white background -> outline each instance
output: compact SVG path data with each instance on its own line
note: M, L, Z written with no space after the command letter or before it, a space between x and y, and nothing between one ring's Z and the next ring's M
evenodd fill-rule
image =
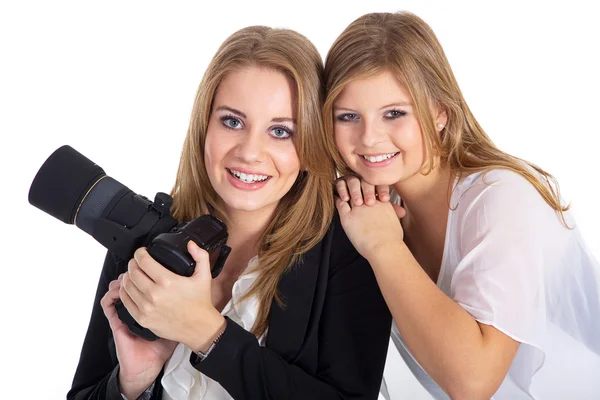
M2 210L2 283L0 292L2 353L0 363L3 399L64 399L71 382L86 329L105 250L90 237L74 227L62 223L27 204L28 189L37 170L49 154L63 144L70 144L134 191L152 198L155 192L171 190L196 88L210 59L225 38L240 27L259 24L296 29L312 40L324 57L335 37L355 18L367 12L407 10L417 13L432 26L444 47L468 103L486 131L502 149L539 164L558 178L565 198L572 203L580 227L597 258L600 254L600 213L597 200L598 172L600 67L598 14L588 2L498 2L494 5L472 2L397 1L325 2L236 2L226 1L202 2L108 1L101 2L31 1L7 2L0 4L0 162ZM407 399L426 398L398 362L398 380L390 384Z

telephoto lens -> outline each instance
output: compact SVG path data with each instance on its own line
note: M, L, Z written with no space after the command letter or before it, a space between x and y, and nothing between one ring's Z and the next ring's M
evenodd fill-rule
M137 248L146 245L151 238L148 234L170 231L178 222L168 214L172 199L167 194L159 193L154 203L145 197L137 194L116 180L107 175L102 168L66 144L49 156L36 175L29 191L29 203L67 224L73 224L93 237L122 259L129 259Z
M187 223L180 223L169 214L173 199L167 194L158 192L153 201L132 191L121 183L107 175L102 168L66 144L58 149L48 157L34 178L29 193L29 203L67 224L73 224L93 237L122 260L130 260L137 248L147 246L149 254L158 262L176 274L190 277L195 267L195 262L187 250L187 243L191 240L210 254L212 277L216 277L221 270L231 250L226 244L228 237L226 225L214 216L203 215ZM154 333L138 324L121 303L117 302L115 306L120 318L134 334L149 340L158 339Z

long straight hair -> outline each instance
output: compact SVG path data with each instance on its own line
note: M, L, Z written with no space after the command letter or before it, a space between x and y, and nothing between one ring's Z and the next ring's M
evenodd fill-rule
M323 130L322 112L323 98L323 62L316 48L307 38L292 30L271 28L262 26L253 26L239 30L226 39L211 61L199 86L193 107L190 124L184 144L175 185L171 193L174 200L171 213L179 220L187 221L209 212L227 222L227 214L219 207L218 196L209 180L204 161L204 149L208 125L216 92L220 83L227 74L233 71L254 66L268 67L281 72L295 82L296 98L292 100L297 112L297 128L293 140L302 170L289 192L280 200L274 215L260 239L258 258L258 276L245 297L257 295L259 299L259 312L252 331L256 336L262 335L268 326L268 318L273 298L282 306L283 302L277 290L280 278L290 266L301 260L301 255L318 243L326 233L333 216L333 203L332 184L335 174L335 167L330 158Z
M434 157L438 157L442 166L448 167L459 176L499 168L510 170L521 175L533 185L549 206L559 213L563 223L567 227L563 212L570 208L561 204L558 183L552 175L532 163L506 153L498 149L479 124L466 103L441 45L430 27L420 18L409 12L393 13L371 13L360 17L349 25L333 44L327 56L325 68L326 96L324 107L324 123L330 149L339 170L342 174L351 172L333 143L333 105L337 97L349 82L389 71L406 89L410 95L423 136L427 157L421 169L422 174L428 174L434 166ZM433 106L447 114L447 123L439 134L435 128Z

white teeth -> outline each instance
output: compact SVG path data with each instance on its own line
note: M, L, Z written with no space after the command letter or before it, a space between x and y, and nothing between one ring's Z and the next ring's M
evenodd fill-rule
M365 155L361 156L366 160L370 162L375 163L381 162L390 158L391 158L397 154L399 154L397 152L395 153L391 153L383 155L373 156L369 156Z
M270 177L266 175L251 174L248 174L238 171L230 169L228 169L229 172L238 179L246 183L251 183L264 181Z

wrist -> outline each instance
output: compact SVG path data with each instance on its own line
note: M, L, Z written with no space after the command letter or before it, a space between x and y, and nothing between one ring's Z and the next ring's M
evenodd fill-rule
M204 325L202 331L203 335L198 335L197 332L195 337L189 340L186 344L194 353L200 352L205 353L217 338L222 334L226 327L227 323L224 317L215 309L215 311Z
M120 393L128 400L136 400L153 384L154 380L148 382L144 382L132 380L128 380L123 376L120 370L117 380L118 379L117 383Z
M391 243L380 243L376 244L370 248L368 254L365 258L369 261L372 267L379 266L396 265L409 258L412 257L412 254L404 242L405 241L395 241Z
M149 400L153 397L152 396L156 382L156 379L149 387L144 390L141 394L134 398L128 397L125 393L121 392L121 397L125 400Z

